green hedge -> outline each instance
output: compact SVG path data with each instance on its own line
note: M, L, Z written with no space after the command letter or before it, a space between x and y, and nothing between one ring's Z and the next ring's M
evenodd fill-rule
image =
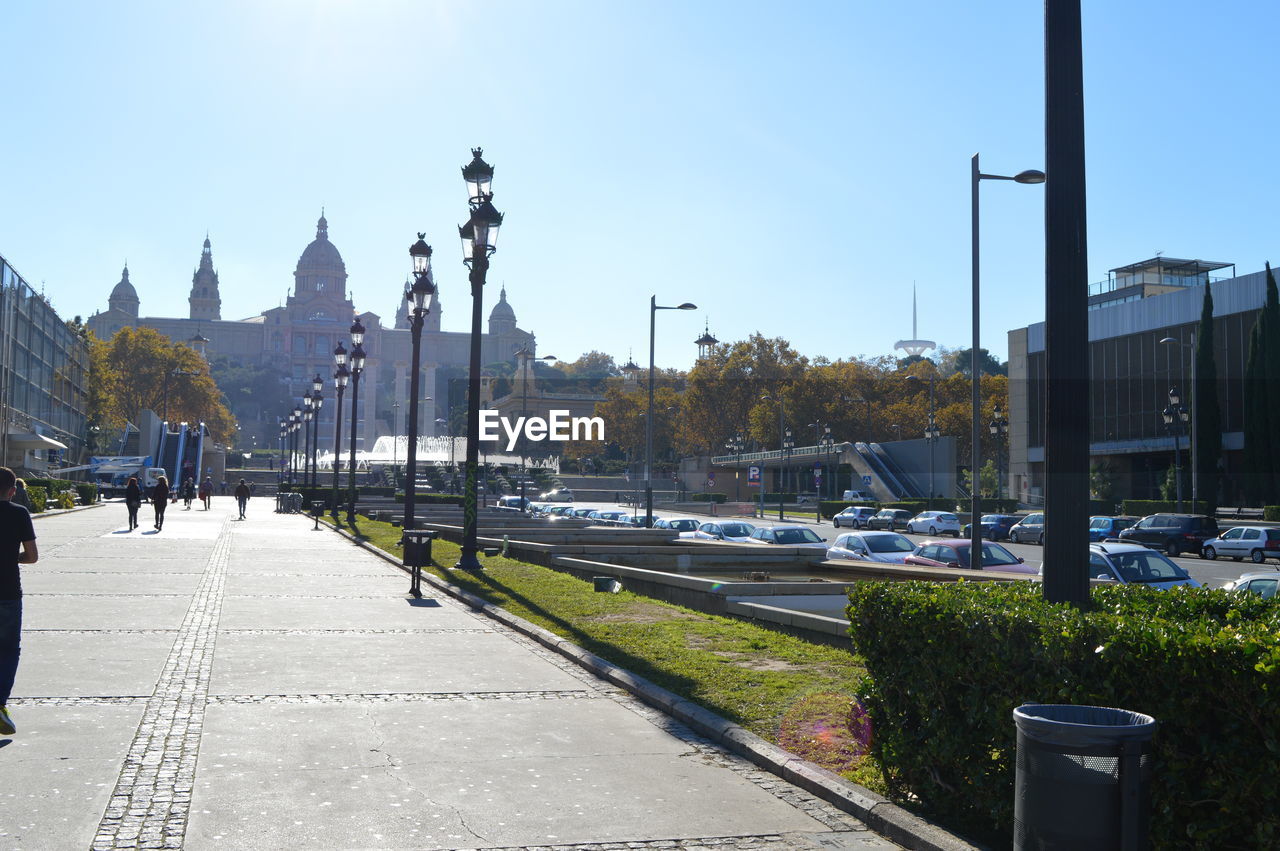
M95 504L98 500L98 485L95 483L77 482L75 488L80 499L81 504L86 505L90 505Z
M718 504L727 502L727 494L716 492L705 492L703 493L692 493L688 495L689 501L696 502L710 502Z
M1268 522L1280 522L1280 505L1264 506L1264 520Z
M867 583L856 584L850 593L851 637L870 674L861 689L875 730L872 747L894 798L914 801L948 827L1006 847L1012 831L1016 740L1012 709L1027 702L1112 706L1147 713L1157 719L1150 847L1261 848L1280 844L1280 810L1270 805L1280 784L1280 642L1280 600L1230 594L1208 588L1159 591L1125 586L1093 589L1090 611L1045 603L1037 586L1027 583Z
M51 478L26 478L24 480L28 488L35 486L44 488L47 494L54 494L75 489L77 483L67 480Z
M762 496L765 503L776 503L780 502L787 503L794 503L797 499L797 494L793 492L771 493L766 493Z
M44 486L36 485L27 485L26 492L32 513L39 513L46 510L48 495L48 491Z
M465 496L457 494L417 493L415 501L418 505L434 504L463 505ZM402 492L394 494L397 501L402 503L406 495Z
M1176 501L1126 499L1122 502L1123 514L1141 517L1157 513L1177 513L1177 505ZM1193 508L1190 498L1183 501L1183 513L1194 514L1210 514L1208 503L1203 500L1196 502Z

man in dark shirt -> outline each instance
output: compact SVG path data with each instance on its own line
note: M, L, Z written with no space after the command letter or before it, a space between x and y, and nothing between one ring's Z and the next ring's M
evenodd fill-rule
M19 659L22 610L22 603L19 564L36 564L38 555L31 517L27 509L11 501L16 492L16 475L8 467L0 467L0 735L12 735L17 731L6 707L16 675Z

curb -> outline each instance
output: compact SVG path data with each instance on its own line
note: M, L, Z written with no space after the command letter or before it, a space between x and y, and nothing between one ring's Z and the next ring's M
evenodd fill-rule
M679 720L703 736L863 821L872 831L912 851L973 851L978 848L873 792L766 741L751 732L697 704L585 650L579 646L443 580L424 570L421 580L585 668L647 703ZM388 553L325 522L327 528L408 573L404 565Z
M54 516L59 516L71 513L99 508L105 506L105 501L101 500L89 506L77 506L70 509L47 509L42 512L29 514L33 520Z

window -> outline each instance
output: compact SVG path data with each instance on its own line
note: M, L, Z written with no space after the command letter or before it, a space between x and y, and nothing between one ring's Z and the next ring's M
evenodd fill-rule
M1251 581L1246 588L1250 593L1254 593L1265 599L1270 599L1275 597L1277 589L1278 580L1274 579L1260 579Z
M1261 538L1260 530L1256 529L1245 529L1242 537L1245 540L1257 540Z
M1095 553L1091 553L1089 563L1090 577L1097 579L1114 579L1111 570L1106 561L1103 557Z
M1243 530L1239 528L1231 529L1222 536L1223 540L1235 540L1240 538Z

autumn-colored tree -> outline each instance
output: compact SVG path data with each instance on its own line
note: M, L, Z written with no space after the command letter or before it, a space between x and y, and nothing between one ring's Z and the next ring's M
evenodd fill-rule
M203 358L193 349L182 343L176 343L153 329L126 327L117 332L108 342L95 344L98 351L91 353L97 389L101 394L101 416L105 425L119 427L126 421L137 422L140 410L149 409L174 422L205 422L215 440L229 442L237 429L235 419L227 408Z

